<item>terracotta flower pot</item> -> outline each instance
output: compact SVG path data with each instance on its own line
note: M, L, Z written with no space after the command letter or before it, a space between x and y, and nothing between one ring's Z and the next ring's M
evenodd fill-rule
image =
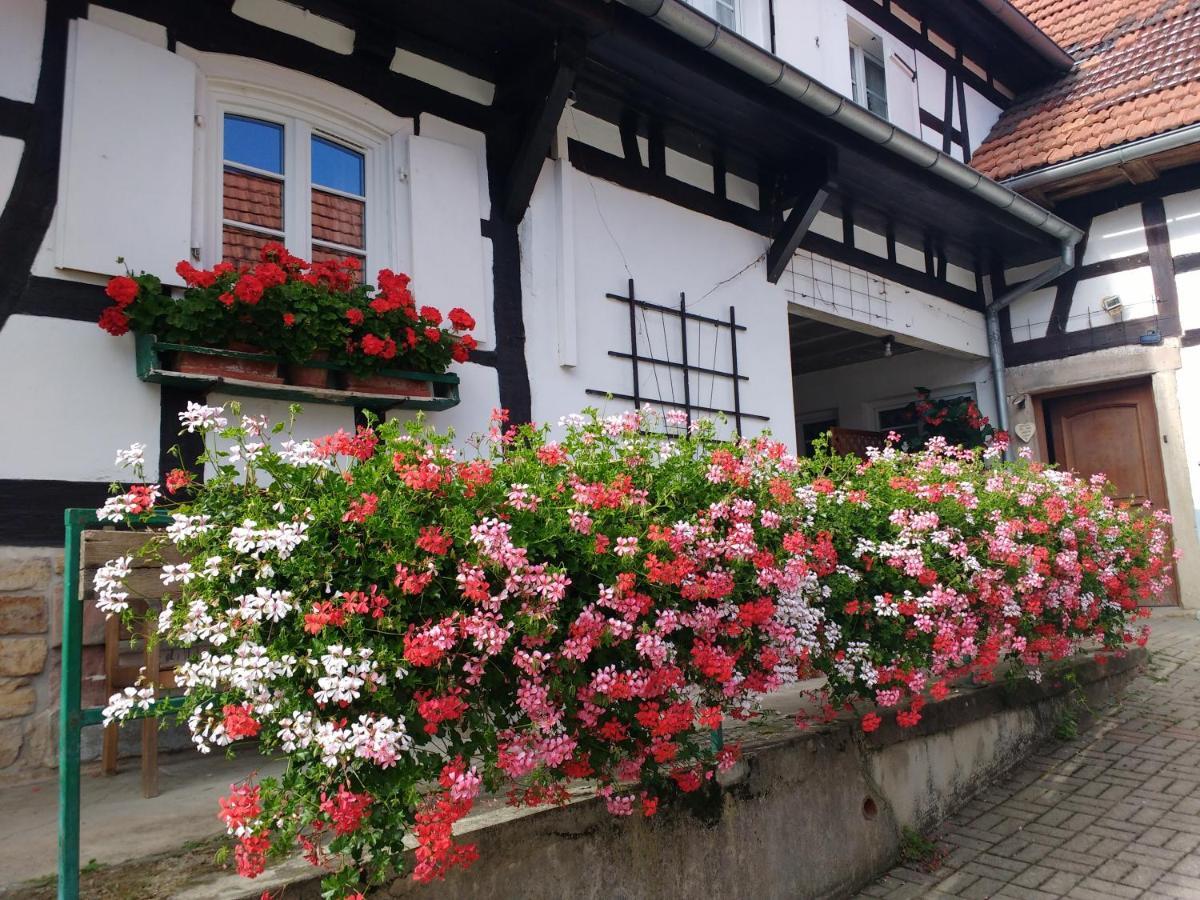
M174 356L174 367L176 371L187 374L196 374L273 384L282 384L284 380L278 373L278 364L274 359L259 360L220 356L190 351L177 351ZM231 342L228 349L243 352L262 353L261 348L239 342Z
M343 385L346 390L360 392L404 397L429 398L434 397L433 384L429 382L377 374L361 376L345 372L343 379Z
M300 364L286 364L285 369L288 384L311 388L328 388L331 384L331 373L328 369ZM320 351L312 355L312 361L324 361L328 359L328 352Z

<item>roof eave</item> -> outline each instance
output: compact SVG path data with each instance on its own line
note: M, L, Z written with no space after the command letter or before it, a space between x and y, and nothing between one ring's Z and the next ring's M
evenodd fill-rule
M1008 0L975 0L1000 21L1051 65L1061 72L1069 71L1076 62L1073 57L1018 9Z

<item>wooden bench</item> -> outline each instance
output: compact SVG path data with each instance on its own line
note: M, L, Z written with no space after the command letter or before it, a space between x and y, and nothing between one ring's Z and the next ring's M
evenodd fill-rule
M102 672L84 672L84 679L103 680L105 699L127 687L138 685L143 668L146 674L143 684L152 684L159 695L176 689L175 669L189 655L185 649L165 647L146 639L154 634L155 620L149 620L143 633L133 635L116 614L110 618L95 607L93 581L98 568L120 556L134 554L148 539L148 532L126 531L105 528L85 531L82 536L81 569L84 610L83 643L85 655L89 647L104 647ZM152 612L156 618L162 606L164 594L170 593L160 579L162 563L181 563L183 559L169 543L161 552L162 560L134 557L126 583L130 596L130 607L140 613ZM141 770L143 795L148 798L158 795L158 718L143 718L141 722ZM101 760L103 774L109 775L117 773L119 726L114 723L104 729Z

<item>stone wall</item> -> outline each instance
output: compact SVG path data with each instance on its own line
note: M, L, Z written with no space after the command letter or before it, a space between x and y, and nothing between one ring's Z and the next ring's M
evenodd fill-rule
M478 844L479 859L469 870L452 872L445 880L422 886L403 876L379 891L378 896L409 900L687 900L698 897L714 900L794 900L847 897L892 865L898 855L903 827L926 830L956 810L1015 765L1069 713L1083 720L1118 696L1147 658L1144 649L1121 655L1084 656L1065 662L1038 684L1028 681L957 687L948 699L928 704L917 728L900 729L889 714L880 730L865 736L851 717L802 733L785 717L742 733L745 753L738 765L707 791L662 806L654 819L614 819L597 798L581 799L559 808L531 811L484 804L456 826L464 841ZM180 900L256 899L264 888L284 887L289 900L319 900L319 878L300 862L260 877L252 890L229 874L183 893Z
M56 747L61 629L60 603L63 551L57 548L1 547L0 552L0 783L53 775L56 764Z

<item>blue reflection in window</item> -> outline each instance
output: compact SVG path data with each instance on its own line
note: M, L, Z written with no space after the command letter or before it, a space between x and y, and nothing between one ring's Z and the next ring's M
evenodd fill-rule
M283 175L283 126L277 124L226 113L224 120L224 159L229 162L241 164Z
M312 139L312 180L314 185L325 187L351 194L365 196L364 156L359 153L314 135Z

